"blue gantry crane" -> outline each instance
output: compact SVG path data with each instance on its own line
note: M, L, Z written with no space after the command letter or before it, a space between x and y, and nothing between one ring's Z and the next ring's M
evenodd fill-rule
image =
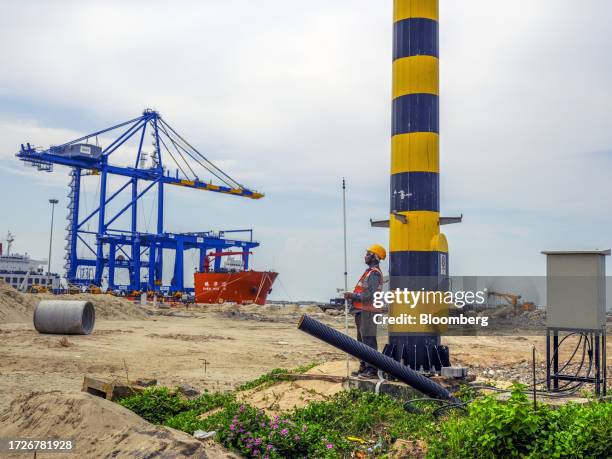
M30 143L22 144L16 157L41 171L52 172L55 164L71 168L70 175L65 275L70 285L101 286L106 280L109 290L156 291L169 294L192 290L184 285L184 251L197 250L199 258L199 269L203 267L208 255L214 255L215 270L220 269L221 253L229 250L242 253L243 269L248 269L250 251L260 244L253 240L252 229L212 232L169 233L164 230L164 186L170 185L258 199L264 196L240 184L216 166L188 142L154 110L146 109L141 116L48 149L34 148ZM81 216L83 206L81 202L82 180L86 176L97 176L99 180L99 202L96 209ZM156 192L157 207L156 231L142 231L144 225L139 218L138 208L143 196ZM164 250L174 252L174 269L170 284L163 285L164 261ZM111 193L109 179L113 175L128 179ZM117 271L128 270L129 284L117 285ZM128 158L130 166L122 166L110 161L112 155ZM126 195L130 198L113 213L109 205L125 199ZM212 175L219 183L201 178L201 174ZM248 237L235 239L234 233L243 233ZM106 146L98 145L101 136ZM122 222L129 228L118 228ZM148 132L151 138L150 142L146 142ZM130 213L130 218L119 218ZM95 230L88 229L92 223Z

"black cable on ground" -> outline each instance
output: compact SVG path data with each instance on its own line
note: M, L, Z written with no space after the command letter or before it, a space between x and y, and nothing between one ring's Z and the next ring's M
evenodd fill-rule
M445 410L454 408L458 409L467 410L467 403L463 402L450 402L447 400L435 399L427 397L412 399L405 402L403 405L404 410L410 413L421 414L425 414L426 412L413 405L414 403L419 402L433 402L439 405L432 413L433 416L437 416Z
M571 396L584 386L585 382L569 381L556 391L554 392L539 390L535 392L540 396L554 398L561 398ZM589 365L586 374L586 378L591 374L593 363L593 344L587 334L581 333L581 338L578 345L583 344L583 353L581 362L574 376L577 377L583 368L587 354L589 358ZM486 384L469 385L473 389L482 389L494 391L500 393L508 393L512 391L508 389L502 389ZM560 371L567 367L573 359L577 351L578 347L574 351L571 356L562 367ZM559 344L555 352L557 352L560 346L565 339L575 334L575 332L565 336ZM546 382L546 380L540 380L536 385ZM532 389L527 389L525 391L529 391ZM588 353L587 350L587 343L588 345Z
M437 417L443 413L444 411L452 409L459 409L464 411L467 412L467 408L466 403L449 403L436 408L432 413L434 417Z

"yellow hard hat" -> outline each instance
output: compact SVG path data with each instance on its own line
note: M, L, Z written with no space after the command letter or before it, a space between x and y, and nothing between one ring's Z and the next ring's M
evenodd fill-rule
M376 255L380 260L384 260L386 257L386 251L384 247L378 244L374 244L369 247L368 247L367 251L372 253Z

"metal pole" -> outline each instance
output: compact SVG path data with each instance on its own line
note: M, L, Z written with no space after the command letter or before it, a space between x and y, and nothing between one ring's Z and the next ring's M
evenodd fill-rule
M550 329L547 328L546 335L546 377L547 391L551 390L551 373L550 350Z
M602 336L601 334L602 344L602 352L603 372L603 396L607 396L607 365L606 344L606 327L604 326L602 330Z
M558 366L559 360L559 341L558 330L554 328L553 335L553 374L554 372L553 381L553 389L556 393L559 388L559 383L558 374L559 370Z
M601 388L600 386L601 382L600 349L600 334L596 331L593 335L593 339L595 343L595 354L594 358L595 362L595 393L598 398L601 394L600 393ZM604 366L608 363L604 361L603 364Z
M534 344L532 347L532 367L533 389L533 405L534 411L537 410L536 391L536 349Z
M47 273L50 274L51 272L51 268L52 246L53 235L54 217L54 211L55 205L60 202L56 199L49 199L49 202L52 206L51 224L50 233L49 250L48 265L48 269Z
M346 217L346 185L344 177L342 183L343 209L343 232L344 254L344 291L347 292L348 290L347 255L347 240ZM348 299L345 298L344 302L345 304L345 334L348 335L348 320L349 312ZM346 365L347 379L350 374L350 360L348 352L347 355Z

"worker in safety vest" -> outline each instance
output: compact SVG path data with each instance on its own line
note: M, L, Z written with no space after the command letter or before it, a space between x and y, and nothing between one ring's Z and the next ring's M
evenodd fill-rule
M380 261L386 259L386 251L381 245L375 244L367 249L364 260L368 267L359 280L353 292L346 292L344 296L351 302L355 317L355 321L357 329L357 340L377 350L377 327L373 319L375 314L381 313L381 309L373 306L374 293L378 291L382 291L383 285L383 275L379 265ZM378 370L361 360L359 370L352 374L355 375L370 377L375 377Z

